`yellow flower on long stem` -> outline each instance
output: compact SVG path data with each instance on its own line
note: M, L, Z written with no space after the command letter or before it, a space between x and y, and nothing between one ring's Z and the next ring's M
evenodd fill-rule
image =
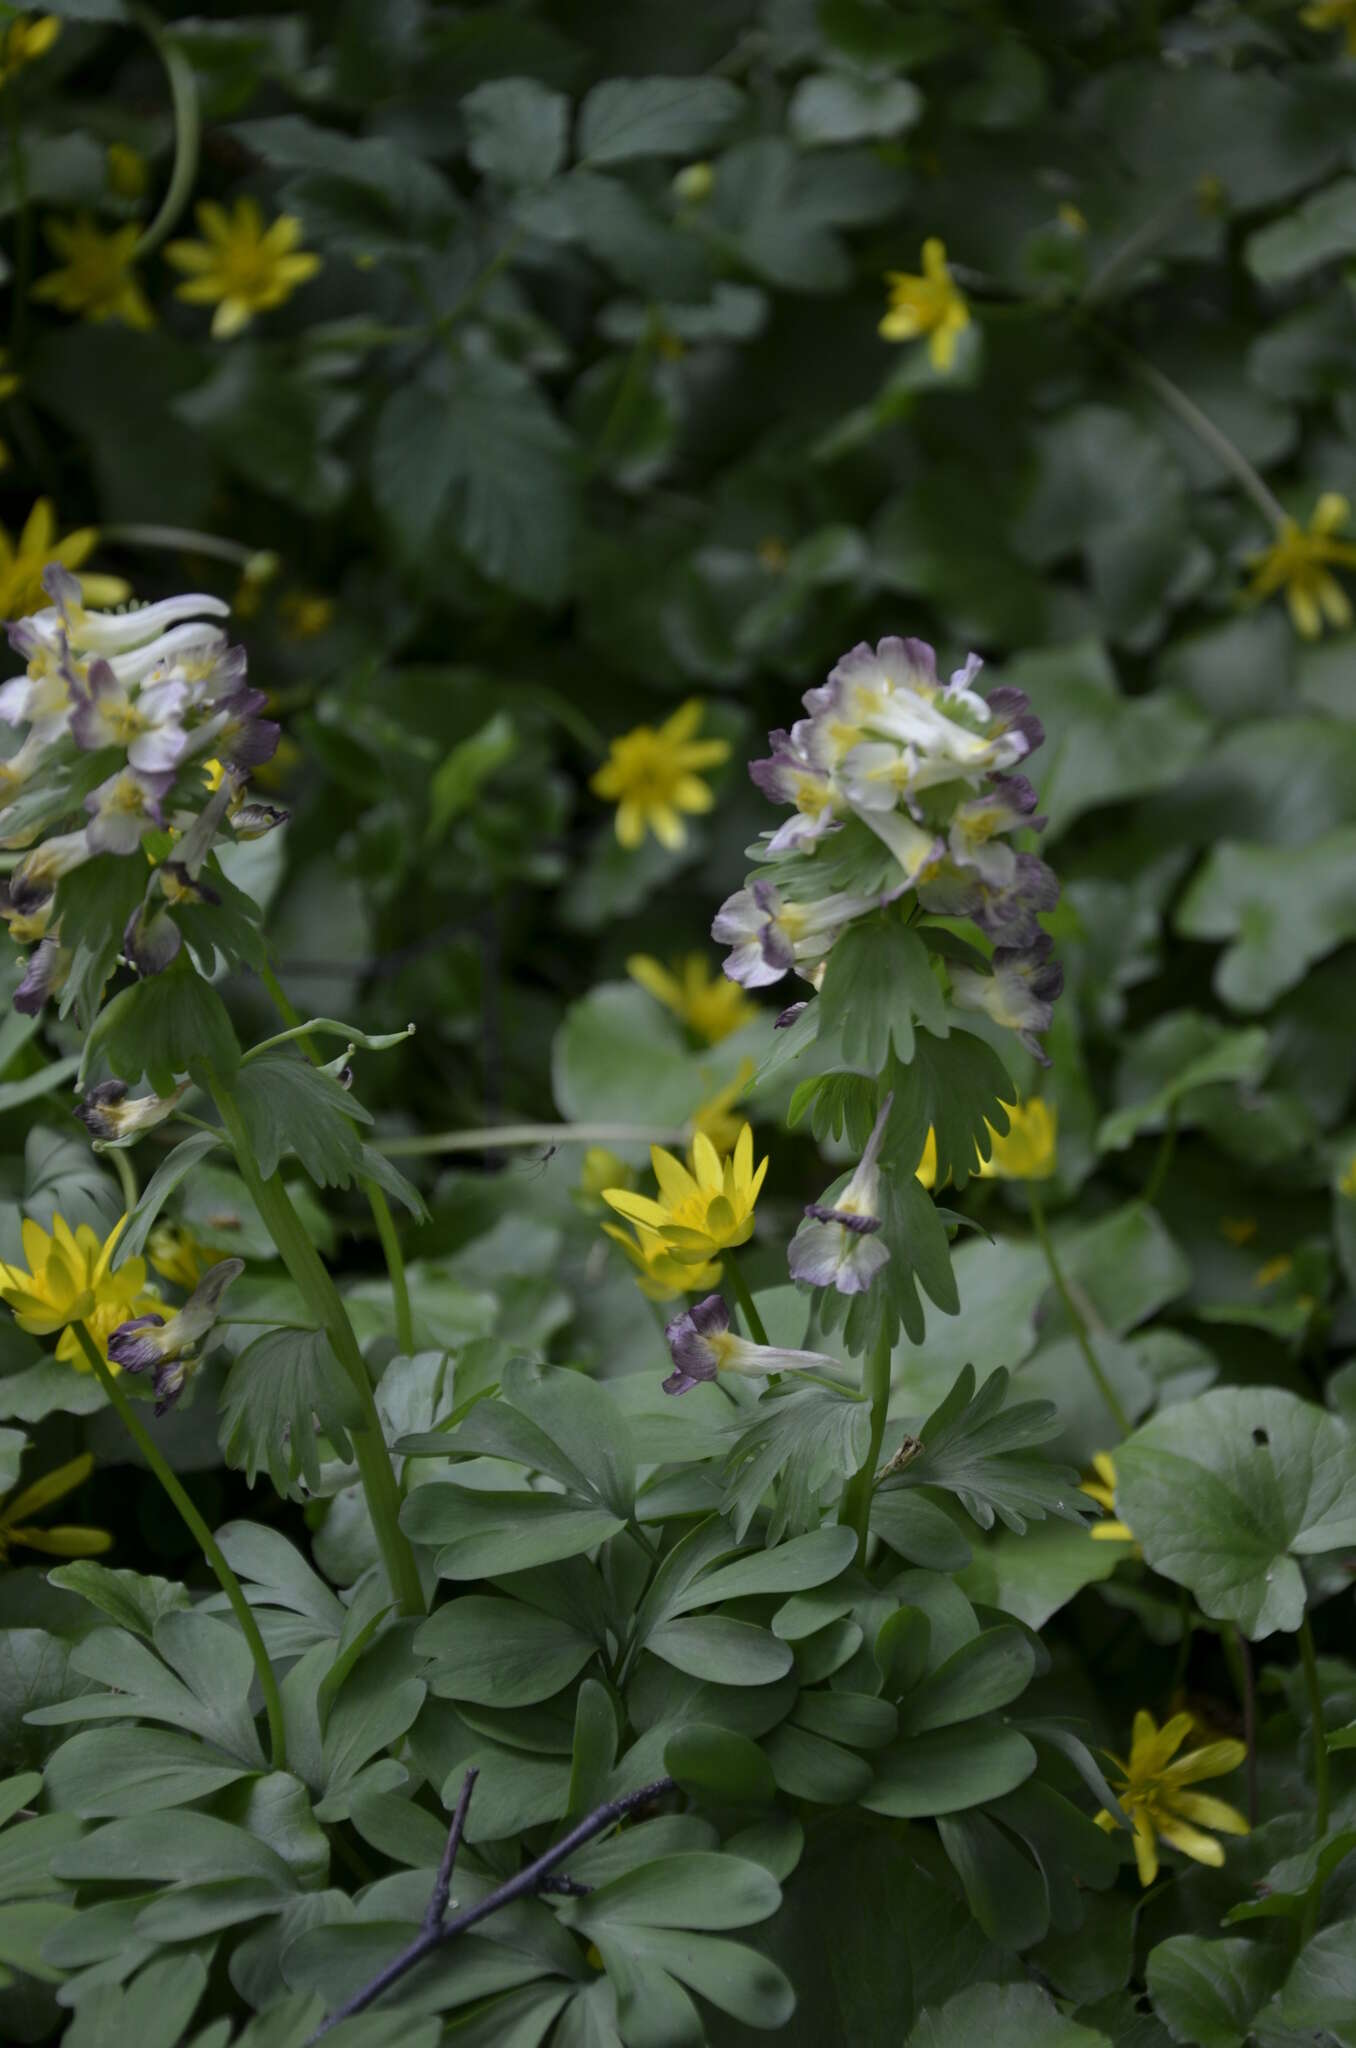
M94 1459L87 1452L57 1468L29 1486L0 1501L0 1567L8 1563L11 1547L17 1545L52 1556L76 1558L96 1556L112 1548L113 1536L105 1530L77 1525L33 1526L29 1519L83 1484L93 1469Z
M1252 575L1247 595L1259 602L1283 589L1294 628L1303 638L1319 638L1324 621L1338 629L1351 625L1353 615L1350 600L1329 566L1356 567L1356 545L1334 538L1351 516L1348 501L1338 492L1321 494L1306 530L1290 517L1283 520L1273 545L1249 558Z
M0 36L0 85L4 84L26 64L45 54L59 36L61 25L59 18L49 15L32 18L20 17L12 21Z
M165 1223L151 1231L147 1246L150 1263L159 1276L189 1293L195 1289L208 1270L226 1257L226 1253L203 1245L190 1230L181 1224Z
M992 1124L986 1124L992 1142L989 1160L980 1159L977 1151L973 1174L983 1179L1037 1180L1052 1177L1056 1164L1057 1118L1054 1108L1038 1097L1024 1104L1004 1104L1009 1120L1009 1132L1001 1135ZM936 1186L937 1158L935 1130L929 1128L922 1155L914 1173L928 1191Z
M706 1134L699 1132L694 1136L690 1169L663 1148L651 1147L651 1159L659 1189L658 1200L623 1189L604 1189L604 1200L624 1218L655 1233L682 1266L702 1265L721 1252L746 1242L753 1233L755 1204L768 1168L767 1157L754 1169L752 1129L745 1122L731 1156L722 1160Z
M153 311L130 264L141 231L136 223L128 223L104 234L87 213L70 220L50 219L44 225L44 234L55 254L65 259L61 266L45 274L31 289L34 299L55 303L59 309L97 323L112 319L142 331L154 325Z
M887 273L886 282L890 289L889 307L879 324L879 332L886 340L903 342L929 337L929 355L933 368L941 374L951 370L960 333L971 323L968 303L954 281L946 261L945 246L939 238L929 237L922 246L922 274Z
M712 968L702 953L689 953L668 969L650 955L632 954L625 963L630 977L675 1015L698 1038L712 1046L755 1020L760 1007L748 998L741 986Z
M1107 1452L1097 1452L1092 1461L1095 1478L1081 1481L1080 1490L1091 1497L1104 1510L1105 1518L1092 1526L1088 1534L1095 1540L1105 1540L1134 1542L1133 1530L1122 1520L1115 1518L1115 1492L1117 1481L1116 1469L1113 1459Z
M81 528L59 539L52 501L45 498L35 501L16 543L0 526L0 618L17 619L50 603L41 581L43 570L51 561L77 572L99 542L95 528ZM130 594L130 586L120 577L80 574L82 602L91 607L108 606L123 602Z
M1224 1775L1238 1768L1246 1760L1246 1745L1234 1739L1210 1742L1171 1761L1194 1725L1190 1713L1177 1714L1160 1730L1147 1710L1135 1714L1129 1763L1110 1757L1124 1782L1112 1786L1133 1830L1135 1857L1142 1885L1149 1886L1159 1870L1158 1839L1204 1865L1220 1868L1225 1861L1223 1847L1205 1829L1240 1835L1250 1831L1243 1814L1221 1800L1188 1789L1200 1780ZM1119 1823L1105 1808L1096 1817L1097 1824L1110 1833Z
M715 802L709 785L696 771L721 764L729 757L729 743L721 739L696 740L705 708L699 699L688 700L658 728L641 725L612 741L608 759L591 779L590 786L597 796L617 803L616 830L618 840L627 850L639 847L648 829L664 847L674 851L685 843L686 831L682 815L708 812Z
M228 339L241 331L256 315L284 303L298 286L314 276L322 264L319 255L298 248L303 226L295 216L281 215L266 228L258 204L248 196L238 198L231 214L214 201L201 202L194 211L205 239L169 242L164 253L171 264L187 274L188 281L176 287L178 297L190 303L217 305L210 329L214 339Z
M59 1214L54 1216L50 1235L31 1219L23 1220L21 1236L27 1268L0 1263L0 1300L10 1307L21 1329L34 1336L60 1335L55 1356L85 1373L91 1369L79 1342L75 1325L84 1322L107 1359L107 1341L120 1324L137 1315L156 1312L164 1306L156 1295L146 1292L146 1262L140 1257L128 1259L116 1272L111 1270L112 1255L127 1219L124 1215L102 1243L91 1226L82 1223L74 1233Z
M1346 53L1356 57L1356 0L1312 0L1299 11L1299 20L1307 26L1318 31L1340 29L1344 30Z

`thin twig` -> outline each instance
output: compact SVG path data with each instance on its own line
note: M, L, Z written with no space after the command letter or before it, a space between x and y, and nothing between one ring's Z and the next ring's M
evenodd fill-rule
M572 1880L552 1880L555 1872L576 1850L631 1813L677 1789L674 1779L666 1777L598 1807L547 1851L479 1901L447 1918L443 1918L453 1864L464 1826L475 1775L471 1770L463 1783L423 1926L414 1939L367 1983L329 2014L305 2045L309 2048L347 2018L365 2010L435 1950L519 1899L538 1895L544 1889L567 1890L576 1896L580 1887Z
M453 1869L463 1834L470 1801L478 1775L477 1767L470 1767L466 1772L454 1812L445 1846L423 1923L425 1930L439 1929L446 1915Z

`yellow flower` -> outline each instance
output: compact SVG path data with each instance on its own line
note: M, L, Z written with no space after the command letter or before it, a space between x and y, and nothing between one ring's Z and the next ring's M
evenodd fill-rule
M151 1265L160 1277L190 1293L196 1288L206 1271L227 1256L224 1252L203 1245L190 1230L180 1224L166 1223L152 1231L147 1246Z
M1326 565L1356 566L1356 545L1334 538L1350 517L1348 501L1338 492L1324 492L1318 501L1306 531L1292 518L1285 518L1273 545L1248 559L1253 572L1247 595L1260 602L1283 588L1293 624L1299 635L1311 639L1319 637L1324 620L1338 629L1351 625L1353 610L1345 591Z
M712 971L704 955L692 952L667 969L654 957L636 953L626 961L628 975L669 1010L703 1042L714 1045L758 1018L759 1006L747 997L742 988L719 971Z
M1135 1857L1142 1885L1151 1885L1159 1870L1157 1838L1204 1865L1222 1867L1224 1848L1203 1828L1244 1835L1250 1830L1242 1814L1221 1800L1187 1789L1199 1780L1233 1772L1246 1758L1246 1746L1238 1740L1219 1740L1189 1751L1174 1763L1170 1760L1193 1727L1193 1716L1184 1712L1175 1716L1159 1731L1147 1710L1135 1715L1129 1764L1111 1757L1124 1782L1112 1787L1133 1828ZM1109 1833L1118 1823L1105 1808L1095 1819Z
M51 1236L30 1218L22 1222L22 1244L28 1268L0 1263L0 1300L12 1309L20 1328L33 1335L46 1336L61 1332L55 1355L82 1371L90 1370L74 1326L83 1321L107 1357L107 1340L122 1322L160 1308L159 1297L145 1292L146 1266L143 1258L128 1259L116 1272L109 1271L112 1255L127 1218L122 1218L102 1244L88 1223L73 1232L59 1214L54 1216Z
M1283 1279L1292 1271L1294 1262L1290 1255L1282 1253L1273 1256L1256 1269L1252 1276L1252 1284L1259 1289L1266 1289Z
M280 600L279 609L290 637L297 639L316 637L327 631L333 622L335 606L330 598L311 592L297 591L289 593Z
M322 261L317 254L297 249L303 227L297 217L283 214L266 229L257 203L251 197L241 197L230 215L218 203L206 201L195 209L205 241L179 240L166 245L166 258L177 268L188 273L188 282L177 287L177 295L187 302L217 305L211 328L213 337L224 340L240 332L258 314L283 304L297 287L315 275Z
M33 505L16 544L0 526L0 616L13 620L44 607L49 601L40 580L47 563L55 561L77 572L99 541L95 528L82 528L58 540L55 514L51 501L43 497ZM79 576L82 599L89 607L119 604L130 595L130 587L122 578L94 574Z
M1134 1542L1133 1532L1125 1522L1114 1518L1117 1476L1113 1459L1107 1452L1095 1453L1092 1462L1096 1478L1082 1481L1079 1488L1102 1507L1109 1518L1092 1526L1089 1532L1093 1539Z
M114 194L120 198L131 201L139 200L146 192L149 181L149 167L145 159L135 148L120 142L114 142L107 147L106 164L109 185Z
M72 1558L99 1555L112 1547L113 1537L105 1530L75 1525L59 1525L43 1529L29 1525L28 1519L83 1484L93 1468L94 1458L86 1452L0 1502L0 1565L8 1564L10 1548L15 1544L50 1555Z
M48 15L30 19L20 17L12 21L0 37L0 84L5 83L26 64L45 54L59 36L61 24L57 17Z
M922 252L923 274L887 273L886 281L890 288L890 306L878 325L881 336L890 341L911 341L929 335L929 354L933 369L945 374L953 364L959 334L971 323L967 301L954 282L947 264L944 244L936 236L925 240Z
M33 286L32 297L54 303L62 310L99 323L113 318L135 329L147 329L155 323L152 309L130 264L141 229L131 222L104 234L88 214L83 214L69 221L53 219L44 223L44 233L54 253L65 259L64 265L47 273Z
M755 1204L769 1165L766 1157L754 1171L752 1127L744 1123L731 1156L722 1160L708 1137L700 1131L694 1136L690 1170L668 1151L652 1146L651 1159L659 1189L659 1200L621 1189L604 1190L604 1201L625 1218L660 1235L666 1248L684 1266L700 1265L722 1251L746 1242L753 1232Z
M987 1125L992 1141L991 1157L977 1166L978 1177L1023 1180L1047 1179L1054 1174L1056 1163L1057 1116L1053 1108L1042 1098L1034 1098L1025 1104L1006 1104L1010 1126L1007 1134L999 1134L991 1124Z
M700 727L704 707L699 699L688 700L658 729L643 724L612 741L608 761L592 777L590 787L598 796L617 803L616 832L621 845L630 850L640 846L647 829L670 851L685 844L686 832L681 813L703 813L711 809L714 801L709 785L695 771L724 763L730 752L729 743L720 739L698 740L694 737Z
M1312 0L1312 4L1300 8L1299 19L1305 25L1318 31L1324 31L1342 28L1345 34L1346 51L1348 55L1356 55L1356 0Z
M1000 1135L986 1119L992 1146L990 1158L983 1161L976 1151L975 1177L1031 1180L1048 1178L1055 1172L1056 1156L1057 1118L1054 1109L1039 1097L1024 1104L1004 1104L1009 1120L1009 1133ZM929 1128L922 1155L914 1173L926 1190L936 1186L937 1160L935 1130Z
M658 1303L671 1301L687 1293L711 1291L719 1283L722 1270L719 1260L696 1266L682 1263L669 1249L661 1235L639 1223L635 1224L635 1237L616 1223L604 1222L603 1231L620 1247L636 1269L636 1282L642 1294Z
M1351 1198L1356 1198L1356 1152L1352 1157L1337 1182L1337 1190L1342 1195Z

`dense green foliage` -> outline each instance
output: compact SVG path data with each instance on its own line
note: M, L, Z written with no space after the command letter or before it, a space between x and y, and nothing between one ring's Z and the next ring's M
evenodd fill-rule
M451 1897L473 1909L603 1805L657 1788L565 1861L333 2029L334 2048L731 2048L764 2032L803 2048L1339 2048L1356 2043L1356 1068L1356 688L1344 499L1356 500L1356 0L762 0L345 4L157 16L129 0L71 0L0 24L0 236L9 345L0 373L0 612L47 621L65 730L44 737L39 697L3 697L0 828L12 940L0 957L0 1673L0 2038L75 2048L298 2048L420 1933L466 1774L475 1773ZM957 895L966 782L892 755L886 812L858 751L827 767L835 832L767 845L786 817L743 772L850 647L899 633L937 643L939 672L1028 697L1046 741L1024 764L1047 824L999 823L1058 874L1060 898ZM261 699L176 697L166 784L109 792L129 744L97 675L101 605L197 590L227 601ZM650 1140L701 1166L709 1138L726 1181L648 1242ZM724 983L710 921L749 919L771 889L783 907ZM939 754L1023 724L998 697L957 710ZM48 687L32 624L5 673ZM832 903L785 980L773 953Z

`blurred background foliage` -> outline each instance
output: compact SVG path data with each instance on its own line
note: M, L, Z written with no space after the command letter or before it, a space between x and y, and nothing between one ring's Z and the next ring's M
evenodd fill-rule
M0 595L18 613L51 546L149 600L190 583L228 597L286 734L263 791L293 822L240 855L231 875L268 906L283 984L301 1010L418 1030L399 1052L358 1059L361 1096L394 1139L518 1120L682 1124L765 1055L776 1002L713 1043L626 973L631 956L715 958L706 931L767 814L740 766L849 644L899 631L935 640L947 668L973 649L1028 691L1050 737L1036 768L1064 899L1049 921L1070 976L1050 1040L1060 1153L1048 1200L1124 1400L1139 1415L1162 1389L1268 1382L1352 1408L1356 1227L1351 1020L1356 1011L1356 686L1338 499L1356 499L1356 9L1346 0L1029 0L565 0L455 7L401 0L151 16L122 0L75 0L5 31L0 199L7 299ZM657 1366L663 1348L572 1146L511 1155L412 1154L433 1218L409 1239L423 1343L500 1339L612 1374ZM958 1245L959 1320L929 1310L927 1343L897 1369L924 1414L963 1365L1022 1367L1025 1391L1061 1396L1064 1453L1084 1462L1106 1439L1106 1416L1067 1385L1075 1366L1035 1248L1022 1233ZM111 1217L112 1183L50 1125L75 1030L11 1016L0 1029L6 1243L24 1214ZM680 846L623 847L591 782L613 737L696 699L731 755ZM805 1133L778 1137L750 1269L775 1321L788 1227L824 1173ZM970 316L947 349L882 336L890 272L916 276L935 237ZM310 1221L376 1311L390 1298L358 1209ZM201 1398L165 1426L177 1460L222 1499L214 1401ZM194 1179L181 1220L224 1250L252 1227L239 1190ZM1078 1626L1115 1675L1147 1654L1107 1605ZM29 1350L6 1328L5 1415L42 1422ZM316 1541L326 1571L352 1578L341 1500ZM1021 1186L984 1184L965 1203L989 1224L1026 1202ZM245 1028L273 1029L272 1008L245 982L228 991ZM1141 1604L1166 1679L1177 1657L1171 1621ZM752 1106L772 1118L790 1089L773 1079Z

